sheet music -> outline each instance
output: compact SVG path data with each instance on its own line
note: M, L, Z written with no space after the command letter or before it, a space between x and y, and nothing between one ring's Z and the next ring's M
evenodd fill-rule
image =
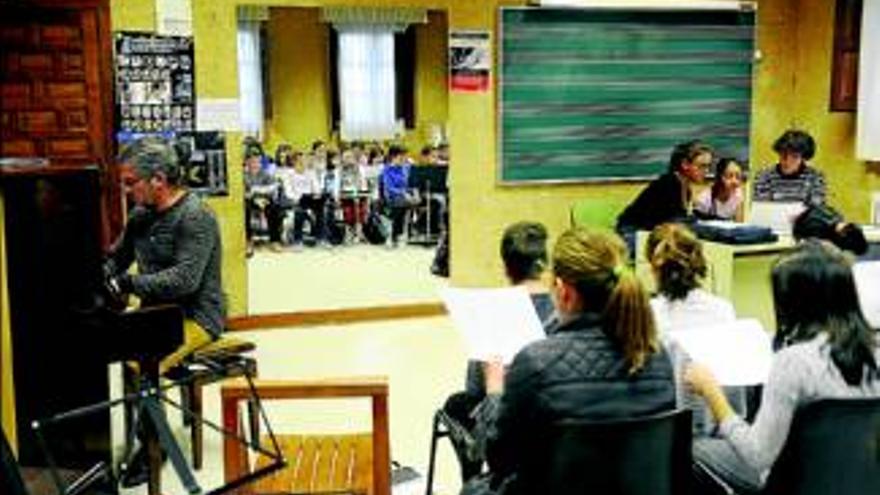
M464 338L470 358L485 361L499 355L505 364L509 364L517 352L526 345L545 337L544 331L527 291L519 286L510 288L484 289L449 288L441 290L441 296L453 322Z
M876 329L880 329L880 261L866 261L853 264L853 272L860 304L862 311L870 325Z
M721 385L734 386L751 385L765 382L769 374L772 358L772 345L770 336L756 319L742 319L730 323L709 327L693 328L669 331L668 336L680 344L688 353L694 361L708 366Z

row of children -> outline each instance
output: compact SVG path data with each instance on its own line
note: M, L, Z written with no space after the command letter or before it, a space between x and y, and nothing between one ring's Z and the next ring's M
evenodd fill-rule
M340 244L347 230L356 240L362 236L372 243L383 243L388 235L379 216L380 212L390 216L392 227L389 235L394 246L403 232L406 214L422 200L409 184L409 169L414 163L403 146L391 145L386 149L377 143L366 146L361 143L344 144L339 150L329 149L323 141L314 142L309 152L304 153L287 144L277 146L274 161L267 156L259 142L249 138L245 142L245 196L248 239L264 225L274 248L279 249L283 242L291 242L296 249L304 243L304 227L307 222L311 236L316 244ZM448 149L445 145L437 147L427 146L422 149L419 164L444 165L448 162ZM292 213L292 231L285 237L284 219Z

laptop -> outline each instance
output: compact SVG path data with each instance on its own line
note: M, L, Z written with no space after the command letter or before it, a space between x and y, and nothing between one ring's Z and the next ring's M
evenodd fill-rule
M794 221L806 208L804 204L799 202L784 202L752 201L747 224L763 226L770 228L774 233L787 235L791 235Z

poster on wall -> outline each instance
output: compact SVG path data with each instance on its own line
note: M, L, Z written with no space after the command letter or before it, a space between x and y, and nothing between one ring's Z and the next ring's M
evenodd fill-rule
M143 135L159 134L169 136L182 132L191 132L195 130L195 100L193 42L192 37L172 36L163 36L147 33L121 32L115 36L116 134L118 143L124 143Z
M486 92L489 88L491 65L491 52L490 33L486 31L454 31L450 32L449 47L450 90L460 92Z
M225 133L217 131L183 133L177 134L177 142L190 152L187 170L187 177L185 183L189 190L205 195L228 195L228 186Z

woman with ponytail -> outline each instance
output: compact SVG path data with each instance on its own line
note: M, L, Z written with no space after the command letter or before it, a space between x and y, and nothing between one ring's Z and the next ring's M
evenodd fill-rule
M700 285L707 272L707 263L704 256L701 242L692 231L683 225L669 223L658 226L651 232L645 247L645 257L649 260L656 285L657 296L650 300L658 330L662 333L681 329L710 326L733 321L737 318L731 303L702 289Z
M661 344L653 320L648 295L626 264L628 257L623 241L613 234L579 228L561 234L552 252L553 297L556 308L556 322L548 330L548 338L528 345L517 354L506 372L500 362L489 363L485 369L487 397L478 417L478 427L485 430L485 451L490 471L487 476L473 479L465 485L462 494L512 494L543 493L530 476L543 456L543 431L561 420L606 420L647 416L681 407L686 400L682 379L685 356L678 348Z

